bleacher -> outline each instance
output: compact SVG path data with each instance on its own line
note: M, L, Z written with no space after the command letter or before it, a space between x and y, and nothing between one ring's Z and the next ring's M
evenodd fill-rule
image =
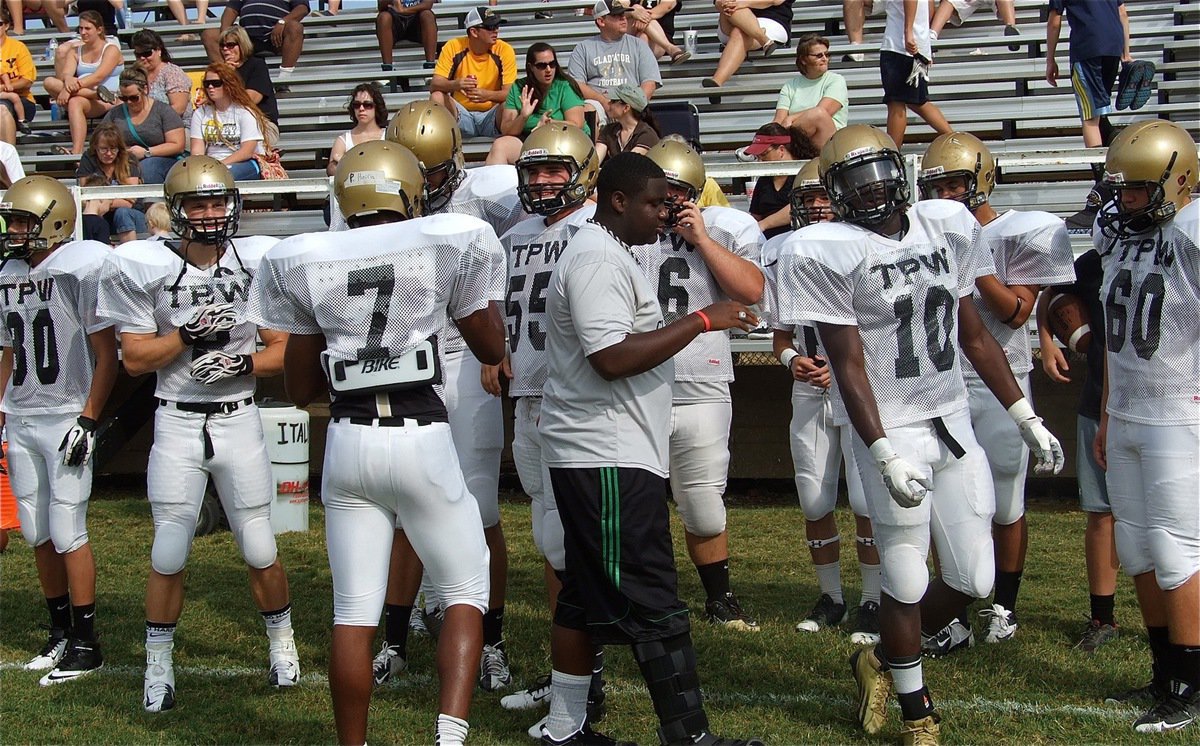
M984 138L1002 166L996 206L1046 209L1067 216L1079 208L1090 184L1089 162L1102 159L1103 150L1082 150L1078 115L1068 78L1052 89L1045 80L1045 3L1040 0L1016 0L1020 37L1004 37L994 15L980 12L960 27L947 26L937 46L930 93L953 126ZM381 74L372 10L344 10L337 17L306 17L304 51L288 92L279 96L282 160L296 182L275 182L253 190L242 230L279 235L324 228L320 208L325 161L334 137L350 125L344 107L349 89L362 80L382 80L389 109L427 96L430 71L422 69L423 55L416 45L402 44L395 49L395 71ZM653 101L691 101L698 107L705 161L737 205L746 205L742 190L750 176L797 169L797 164L737 163L731 151L747 143L755 128L771 119L778 90L795 74L794 49L779 49L769 59L753 53L735 77L721 89L703 88L700 81L714 70L719 54L716 11L708 0L689 0L676 18L677 41L688 28L699 32L699 53L680 65L661 64L664 84ZM1148 117L1171 119L1200 136L1200 0L1127 0L1134 57L1153 60L1158 67L1155 97L1139 112L1119 112L1110 119L1117 126ZM844 75L849 86L849 121L883 126L885 120L877 64L877 46L885 25L882 15L867 19L866 44L852 48L842 27L840 3L829 0L796 0L793 37L815 30L832 42L831 69ZM507 21L501 37L514 46L521 66L526 48L534 41L550 41L564 60L577 41L595 33L588 0L500 0L498 10ZM32 124L34 134L20 138L17 147L27 171L71 178L75 158L52 153L54 145L68 143L66 121L50 121L47 99L39 81L34 87L44 108ZM136 26L153 28L165 38L176 62L189 71L207 64L201 43L177 41L183 33L197 33L197 26L180 27L165 12L165 2L134 2ZM473 3L451 0L436 6L441 42L460 34L464 16ZM904 151L912 168L934 132L916 117L910 117ZM49 66L39 58L52 34L33 22L23 38L44 76ZM473 140L466 143L468 161L481 162L489 141ZM1058 54L1063 70L1070 40L1065 27ZM863 63L840 62L846 52L865 52ZM534 12L550 10L553 18L535 19ZM211 12L220 15L222 2L213 2ZM267 58L274 74L280 59Z

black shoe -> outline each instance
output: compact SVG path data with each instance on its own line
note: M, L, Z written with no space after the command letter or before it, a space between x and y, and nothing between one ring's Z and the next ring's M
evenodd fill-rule
M927 657L934 658L944 657L961 649L971 648L974 644L974 635L970 625L956 618L951 620L947 625L933 635L928 637L922 636L922 654Z
M1145 708L1151 707L1158 701L1166 696L1167 692L1165 685L1159 682L1152 681L1148 684L1105 697L1104 704Z
M585 723L581 730L563 740L555 740L543 732L541 739L541 744L552 746L564 746L568 744L575 746L637 746L632 742L621 742L593 730L588 723Z
M1065 221L1069 234L1080 235L1091 235L1098 211L1098 207L1093 207L1089 205L1067 218Z
M1081 639L1074 647L1086 653L1092 653L1106 643L1119 637L1119 631L1116 625L1104 623L1092 618L1085 629Z
M1178 730L1191 724L1200 718L1200 690L1188 691L1189 687L1178 681L1173 681L1169 692L1155 703L1148 711L1135 721L1134 730L1140 733L1157 733Z
M32 134L32 130L28 123L22 120L15 122L16 129L23 135L28 135Z
M669 746L764 746L764 742L760 739L756 738L748 739L733 739L721 737L707 732L705 732L697 736L694 736L685 741L675 742Z
M835 602L829 594L822 594L808 616L796 625L796 631L805 632L816 632L826 628L839 625L845 620L847 611L845 603Z
M436 61L430 61L426 60L428 61L424 61L422 67L426 70L430 70L435 69L437 64Z
M879 603L872 601L867 601L858 607L850 639L852 643L862 645L873 645L878 643L880 639L879 610Z
M710 623L741 631L759 631L759 624L743 610L737 598L733 593L729 592L722 598L706 602L705 609L706 617Z
M1021 35L1019 31L1015 26L1007 25L1004 30L1004 36L1019 36ZM1008 45L1008 50L1014 52L1019 51L1020 45L1015 43Z
M101 668L103 664L103 657L97 642L71 639L62 658L52 670L40 679L39 684L44 687L66 682L76 679Z

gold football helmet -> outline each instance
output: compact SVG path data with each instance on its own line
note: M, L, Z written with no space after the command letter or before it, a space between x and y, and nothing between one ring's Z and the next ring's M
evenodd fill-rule
M193 155L179 161L170 169L164 182L164 194L174 232L183 239L221 245L237 234L242 204L241 196L231 172L222 162L205 155ZM191 198L223 197L225 201L224 216L190 219L185 212L185 202Z
M390 141L368 141L349 149L339 162L334 178L334 193L340 208L348 223L353 226L364 216L385 212L394 214L402 220L418 217L423 213L424 176L420 162L409 149Z
M900 154L892 139L884 132L868 125L859 124L846 126L834 134L822 149L819 160L819 173L830 198L834 214L843 220L868 227L882 223L909 206L910 192Z
M0 242L0 259L28 259L32 253L51 250L73 238L77 217L75 202L70 191L57 180L43 175L32 175L19 180L11 186L0 200L0 218L6 226Z
M431 214L443 209L465 178L465 168L461 133L454 115L443 107L428 100L409 102L400 109L389 124L385 136L387 140L405 147L417 157L425 173L425 210Z
M996 164L994 158L985 144L972 134L961 132L954 132L941 135L932 142L924 154L918 184L923 199L931 199L937 196L932 187L934 183L943 179L957 177L964 178L967 183L967 191L961 195L953 198L973 210L987 202L996 184Z
M686 195L682 201L677 201L668 195L668 216L665 224L668 229L676 224L683 200L695 203L703 190L706 179L705 169L701 156L685 143L673 140L663 139L650 148L646 155L664 170L669 184L685 191Z
M794 231L812 223L829 221L833 219L833 214L826 189L819 175L819 158L811 158L800 170L794 179L791 197L791 226ZM818 199L823 204L815 204Z
M1102 209L1098 219L1103 231L1123 237L1136 234L1168 221L1189 201L1191 192L1196 188L1199 171L1196 144L1185 129L1172 122L1155 119L1131 124L1119 133L1110 144L1106 159L1103 182L1114 190L1114 199ZM1133 209L1124 208L1121 191L1144 189L1149 200L1146 205Z
M521 153L516 163L518 178L518 194L526 212L546 216L553 215L564 209L581 205L594 190L599 170L599 162L591 139L579 128L563 121L552 121L535 128L524 142ZM571 178L563 185L530 184L528 180L528 167L548 163L563 164L570 172Z

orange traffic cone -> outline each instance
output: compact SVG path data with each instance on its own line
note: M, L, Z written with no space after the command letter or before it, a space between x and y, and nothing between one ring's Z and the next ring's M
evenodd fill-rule
M1 443L0 448L0 553L6 550L8 542L8 531L19 529L20 525L16 501L10 485L7 464L7 443Z

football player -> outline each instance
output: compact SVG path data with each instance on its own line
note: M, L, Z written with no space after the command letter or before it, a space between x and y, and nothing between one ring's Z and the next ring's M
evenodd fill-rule
M827 355L812 324L788 326L773 322L773 349L776 356L793 376L790 442L797 492L805 518L805 532L821 594L808 616L796 625L797 632L814 632L841 624L847 615L840 570L840 539L833 511L837 503L839 462L844 462L849 502L855 516L857 552L862 580L862 592L850 640L859 645L879 642L878 620L881 576L879 558L852 449L852 432L842 404L835 404ZM808 160L795 177L791 200L791 223L793 230L833 219L829 198L818 172L819 158ZM772 238L764 245L762 263L767 270L771 309L778 308L778 286L773 273L779 249L790 232Z
M539 430L564 533L566 568L555 614L551 708L542 732L544 744L615 744L611 739L593 732L586 718L594 643L631 645L657 714L662 744L744 744L713 736L704 710L686 606L678 597L666 496L674 356L701 334L734 328L753 329L758 319L742 304L722 300L666 323L655 290L631 247L652 242L661 233L667 212L667 181L661 168L645 156L624 152L608 160L599 174L596 216L575 234L551 277L547 297L547 372ZM699 220L695 209L684 211L684 221Z
M478 505L470 495L456 456L440 385L443 378L439 342L449 314L473 354L493 365L504 355L503 322L496 304L503 296L503 255L493 230L484 222L463 214L422 217L423 175L419 160L407 149L388 141L369 141L347 151L334 176L335 196L352 230L298 235L280 242L265 258L253 289L250 316L266 327L290 332L285 369L288 394L300 407L329 392L332 398L322 486L335 605L329 676L339 743L364 744L373 678L371 644L385 599L392 541L398 525L426 568L446 612L437 650L441 686L436 742L461 745L468 732L467 718L482 651L482 620L489 601L488 552Z
M1104 181L1116 194L1097 216L1094 245L1102 260L1106 345L1105 407L1095 442L1096 458L1104 466L1115 524L1117 551L1126 573L1133 578L1152 653L1153 677L1150 684L1117 697L1119 701L1151 704L1133 726L1142 733L1180 729L1200 718L1200 500L1196 499L1200 475L1200 326L1196 322L1196 309L1200 307L1200 208L1191 198L1200 169L1195 143L1184 128L1167 121L1151 120L1131 124L1114 139L1106 156Z
M671 412L670 471L671 492L683 524L688 552L706 593L705 614L709 622L737 630L758 631L759 625L743 608L731 588L726 510L723 500L730 460L728 442L732 411L729 382L733 380L732 356L728 334L701 334L674 357L673 403ZM730 300L749 305L762 299L764 278L758 263L764 238L755 221L747 213L730 208L710 207L701 211L695 204L707 181L702 157L683 142L666 139L651 147L646 155L663 169L668 183L668 218L656 242L635 248L641 268L657 291L666 324L717 301Z
M837 132L821 151L820 172L838 221L807 226L788 238L781 251L778 269L779 319L785 323L814 322L827 351L841 398L857 436L853 445L882 564L881 646L857 650L850 662L859 690L859 718L867 733L876 733L885 725L887 699L894 686L900 702L905 742L937 742L940 720L924 684L921 667L921 633L940 629L972 599L987 596L993 583L994 563L990 526L995 504L986 458L971 429L966 389L959 365L960 347L1001 401L1037 457L1039 471L1058 471L1063 463L1061 446L1041 423L1006 365L1003 350L986 330L973 303L959 300L971 294L977 277L995 272L978 238L979 225L961 203L935 199L911 205L899 150L887 135L867 125L852 125ZM930 584L926 564L931 535L937 549L941 575Z
M970 133L954 132L937 137L925 151L918 183L923 199L949 199L964 203L981 225L979 240L989 250L996 272L976 278L972 299L986 328L1003 348L1012 373L1026 398L1032 397L1029 374L1033 367L1031 346L1025 326L1043 286L1074 281L1073 253L1064 221L1047 212L1009 210L1000 215L988 201L996 183L996 162L987 147ZM997 497L992 530L996 556L995 594L992 605L979 613L986 621L984 641L991 644L1012 638L1017 629L1016 603L1028 542L1024 494L1029 452L1015 423L1002 415L1001 405L967 358L960 360L967 388L973 430L987 457ZM973 634L968 624L956 619L929 641L935 655L973 644Z
M184 601L184 573L204 495L210 478L229 520L231 532L248 567L251 593L265 623L269 645L268 683L278 688L298 685L301 669L292 630L289 587L269 520L275 485L260 418L253 399L256 378L274 376L281 372L287 335L258 328L245 315L249 287L263 254L276 240L264 237L236 238L242 201L228 167L211 157L196 154L177 163L168 173L163 188L176 240L127 242L108 255L99 294L99 314L117 324L126 371L132 376L157 373L154 439L147 468L147 488L154 525L151 568L146 591L146 664L143 705L148 712L162 712L175 707L174 636Z
M0 241L0 348L0 429L7 425L11 485L16 498L23 535L31 546L50 617L49 636L41 651L23 667L27 670L48 671L40 680L42 687L68 681L100 668L104 660L95 635L95 560L85 521L91 489L96 426L117 374L116 339L110 324L95 314L100 270L109 247L94 241L72 241L77 219L75 202L69 190L51 177L36 175L16 181L0 199L0 223L7 224Z
M501 401L482 389L480 362L470 354L455 325L449 322L440 339L445 366L444 393L451 431L469 491L479 504L491 559L491 598L484 619L485 646L479 674L480 686L490 692L510 686L512 679L503 640L503 620L507 578L507 551L498 508L498 485L503 436ZM464 167L461 133L452 113L428 100L406 104L394 117L386 130L386 139L412 150L425 169L425 214L453 213L472 216L489 223L498 237L527 216L516 193L517 179L513 165L482 166L468 171ZM377 685L405 668L405 641L421 572L419 561L401 536L393 545L395 576L390 583L385 613L385 642L374 661ZM426 593L426 607L433 612L437 598Z

